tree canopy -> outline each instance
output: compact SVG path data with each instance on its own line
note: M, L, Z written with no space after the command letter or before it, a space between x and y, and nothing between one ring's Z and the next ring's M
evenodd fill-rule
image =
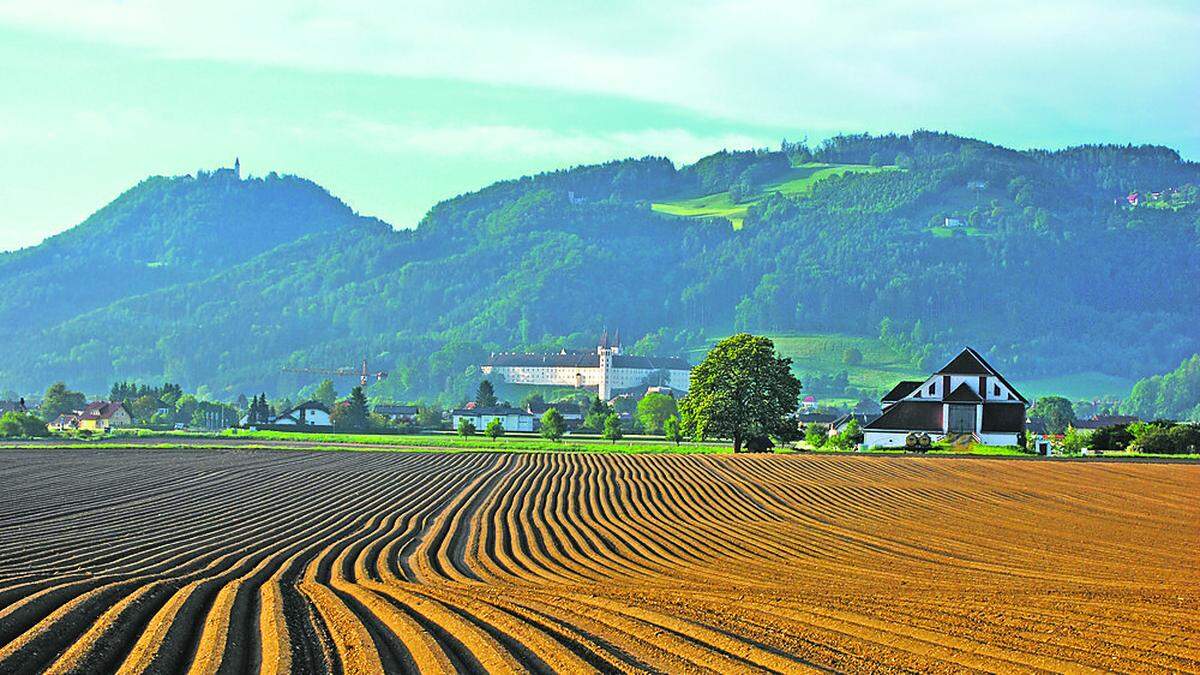
M689 391L679 404L683 427L689 435L697 439L722 438L732 439L735 453L741 451L743 441L752 436L776 436L788 426L794 427L802 383L791 373L791 359L779 356L770 338L741 333L717 343L698 366L692 370Z

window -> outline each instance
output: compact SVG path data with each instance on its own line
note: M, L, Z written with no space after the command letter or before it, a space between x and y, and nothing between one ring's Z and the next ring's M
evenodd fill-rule
M935 384L931 383L928 388L928 394L932 396L935 392Z
M1000 388L998 384L994 384L994 396L998 397L999 395L1000 397Z

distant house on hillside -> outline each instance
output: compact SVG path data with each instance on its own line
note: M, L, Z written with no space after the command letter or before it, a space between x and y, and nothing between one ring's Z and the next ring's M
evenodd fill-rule
M89 404L81 411L73 413L76 417L75 427L81 430L104 431L114 428L128 427L132 425L132 417L122 402L106 401L96 401Z
M833 436L839 434L844 431L851 421L857 421L861 429L878 415L867 413L849 413L836 418L830 425L828 431L828 435Z
M477 407L452 410L451 415L453 427L457 430L463 420L467 420L479 431L483 431L492 420L498 419L506 432L518 432L523 431L530 432L534 431L534 415L526 411L504 406L487 407L475 406Z
M380 404L373 407L373 412L388 418L392 421L406 423L411 423L415 422L419 413L419 407L411 405L385 404Z
M967 219L962 216L954 215L956 216L946 216L944 219L944 227L949 228L961 228L967 226Z
M925 381L902 381L882 399L883 413L864 426L864 446L905 446L908 435L913 433L926 434L936 440L951 436L970 436L985 444L1006 446L1017 445L1025 424L1027 400L975 350L967 348Z
M284 426L315 427L328 427L332 426L329 408L319 401L311 400L295 406L278 415L271 421L271 425Z

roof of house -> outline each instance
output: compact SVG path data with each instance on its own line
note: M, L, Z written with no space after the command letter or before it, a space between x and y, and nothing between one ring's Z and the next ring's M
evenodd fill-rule
M835 414L831 413L825 413L813 412L811 413L800 413L796 416L799 423L804 424L814 423L823 424L828 424L833 422L839 417Z
M837 418L831 423L832 429L839 430L846 425L852 420L857 420L860 426L864 426L879 415L868 413L848 413Z
M418 414L419 410L417 406L409 405L387 404L380 404L373 407L373 412L385 415L414 415Z
M555 408L560 414L580 414L581 410L579 405L574 403L562 402L546 403L545 402L538 404L530 404L528 412L535 415L541 415L551 408Z
M1022 402L1028 404L1028 400L1021 394L973 348L967 347L935 374L940 375L990 375L995 377Z
M967 346L956 356L942 368L935 373L939 375L945 374L966 375L994 375L996 374L979 353Z
M966 382L963 382L950 393L943 398L943 402L970 403L979 403L983 399L974 391L970 387Z
M320 401L310 400L295 405L276 416L276 420L287 418L291 418L292 413L304 410L317 410L329 414L331 409Z
M469 409L458 409L451 411L451 415L474 417L481 416L505 416L509 415L532 416L529 412L511 407L503 406L495 406L491 407L477 407Z
M88 404L78 415L79 419L109 419L119 411L124 411L129 415L122 402L106 401L95 401Z
M942 411L943 405L941 401L919 401L907 399L898 402L888 408L878 417L864 425L864 429L875 430L916 431L942 431Z
M1011 432L1016 433L1022 431L1025 427L1025 406L1015 402L990 402L984 404L981 428L981 432Z
M884 395L881 401L885 403L898 401L903 398L922 385L924 381L901 381L892 388L888 393Z

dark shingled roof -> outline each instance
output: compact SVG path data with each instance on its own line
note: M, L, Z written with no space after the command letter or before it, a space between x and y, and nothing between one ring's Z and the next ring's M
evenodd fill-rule
M495 407L478 407L470 409L458 409L451 411L451 415L466 416L470 417L487 415L492 416L504 416L509 415L532 416L529 412L510 407L497 406Z
M898 401L903 398L922 385L924 381L901 381L890 390L881 400L885 403Z
M996 373L978 353L971 348L967 347L935 374L978 375L995 375Z
M655 370L689 370L690 366L685 359L678 357L640 356L618 354L613 357L613 368L625 368Z
M385 404L374 405L373 412L380 414L394 416L401 415L415 415L419 413L418 407L413 405Z
M863 429L876 430L909 431L942 431L942 401L918 401L907 399L896 403L884 411L879 417L865 425Z
M1019 432L1025 428L1025 405L1016 402L1011 403L985 403L983 407L982 432Z
M982 401L981 397L969 387L967 383L963 382L948 395L943 398L944 402L973 403L977 403Z

